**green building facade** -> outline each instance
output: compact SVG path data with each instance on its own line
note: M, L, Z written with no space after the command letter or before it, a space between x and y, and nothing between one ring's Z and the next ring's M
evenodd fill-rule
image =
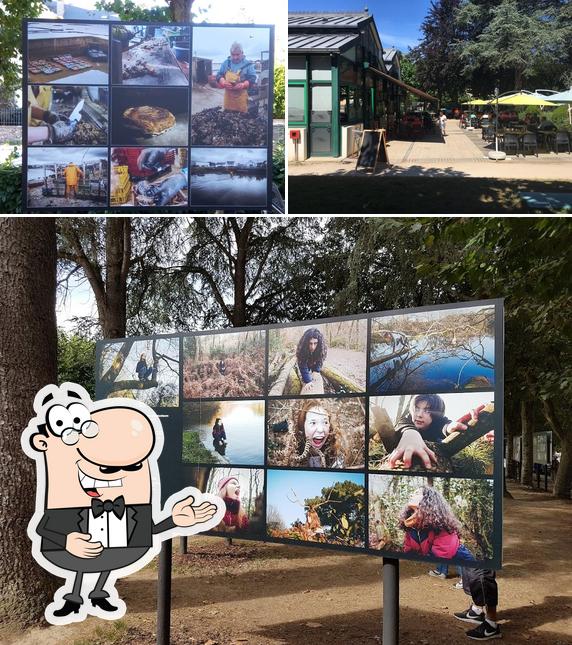
M288 158L302 160L310 156L346 156L354 150L359 133L364 129L385 128L389 137L395 133L399 119L405 108L406 91L419 92L400 81L399 51L392 49L384 50L373 17L367 11L363 13L289 13L288 90L288 126L297 139L290 138Z

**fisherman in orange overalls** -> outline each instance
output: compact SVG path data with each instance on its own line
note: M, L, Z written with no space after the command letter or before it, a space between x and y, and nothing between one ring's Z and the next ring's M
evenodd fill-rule
M225 90L223 110L245 113L248 111L248 89L256 86L256 72L253 63L245 58L242 46L235 41L231 46L230 51L230 55L221 65L216 80L218 87Z
M66 184L65 197L69 200L72 195L73 190L73 197L77 197L77 188L80 177L83 177L83 173L77 165L70 161L64 169L63 173L65 178Z

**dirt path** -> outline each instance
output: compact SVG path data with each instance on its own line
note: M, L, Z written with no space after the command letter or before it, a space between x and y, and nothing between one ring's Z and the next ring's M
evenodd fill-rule
M348 555L306 548L238 541L230 548L222 538L198 538L189 542L191 554L174 558L172 644L259 645L314 644L318 645L373 644L381 642L381 559L372 556ZM564 645L572 642L572 502L555 501L548 495L512 487L514 498L505 501L505 537L504 568L499 575L500 602L499 616L506 644ZM111 623L91 618L79 625L38 629L22 634L0 630L1 642L31 645L101 645L109 643L124 645L150 645L155 642L156 564L119 583L118 589L129 609L124 620ZM400 645L435 645L471 642L463 636L468 626L452 618L451 613L468 606L463 592L452 589L455 578L444 581L427 576L430 565L402 562L400 584Z

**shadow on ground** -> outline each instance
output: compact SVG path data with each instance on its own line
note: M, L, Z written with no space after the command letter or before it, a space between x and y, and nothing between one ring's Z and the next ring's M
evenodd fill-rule
M269 629L257 630L256 634L264 638L279 638L282 643L300 644L313 641L319 632L330 638L332 643L368 643L381 642L382 622L382 611L372 610L358 612L334 613L317 621L294 621L276 624ZM566 619L570 616L572 599L568 596L548 596L543 603L532 606L528 605L516 608L503 613L500 623L505 641L511 643L531 642L537 645L565 645L570 643L570 635L549 630L536 631L535 629L549 623ZM444 606L442 614L432 611L402 607L400 613L400 624L399 635L401 643L454 643L465 642L464 632L472 626L454 619L450 612L457 609ZM435 640L427 635L424 626L435 624L436 620L439 624L440 638ZM459 609L465 608L460 602Z
M451 168L425 168L418 165L405 168L391 168L391 175L359 175L353 171L340 170L327 175L293 175L288 178L289 214L500 214L525 214L537 212L529 209L520 197L518 192L553 193L572 193L572 182L519 180L513 179L504 180L472 177Z

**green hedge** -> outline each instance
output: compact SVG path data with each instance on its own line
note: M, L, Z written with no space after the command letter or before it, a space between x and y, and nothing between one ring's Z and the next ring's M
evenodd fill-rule
M22 174L21 167L2 164L0 167L0 212L10 214L21 213L21 188Z

